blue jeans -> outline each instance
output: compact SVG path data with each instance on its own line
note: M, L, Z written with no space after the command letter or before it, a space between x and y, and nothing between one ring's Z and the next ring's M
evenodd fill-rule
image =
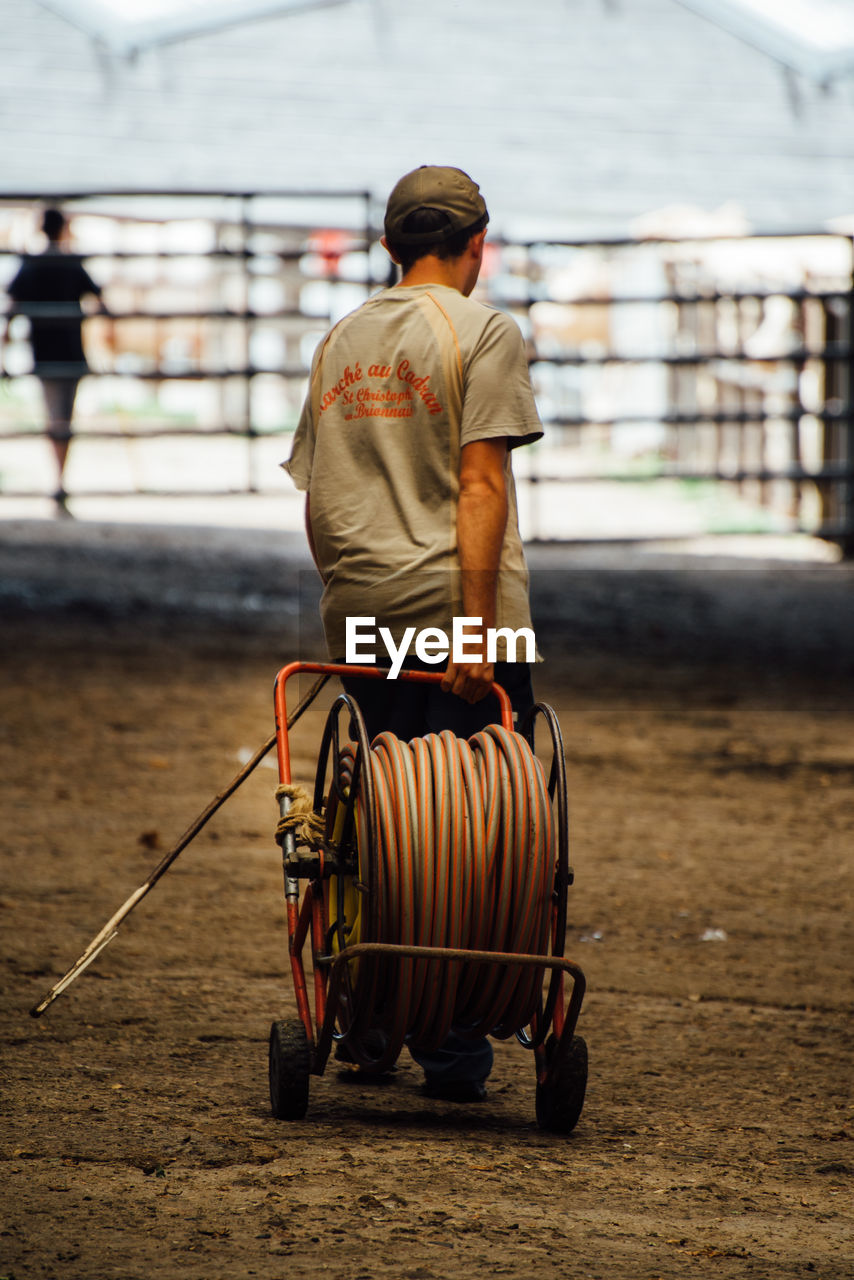
M477 733L489 724L501 720L498 699L493 694L472 705L454 694L443 692L438 684L409 682L362 677L344 677L342 681L345 689L357 702L365 720L369 741L387 729L403 741L448 729L458 737L467 738ZM515 724L521 721L534 703L530 666L524 663L495 662L495 680L509 694ZM436 672L441 669L412 658L404 662L404 668Z
M493 1049L488 1039L466 1040L452 1030L440 1048L430 1053L410 1050L411 1057L425 1071L425 1077L434 1083L448 1084L466 1082L483 1083L488 1076L493 1064Z

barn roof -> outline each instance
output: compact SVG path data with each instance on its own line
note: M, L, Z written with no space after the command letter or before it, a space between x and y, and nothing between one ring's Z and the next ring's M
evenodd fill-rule
M487 194L495 228L517 235L613 234L627 231L654 212L675 206L725 214L758 230L813 229L854 211L854 92L851 81L824 75L831 87L815 85L805 65L782 76L776 59L698 12L700 0L636 0L625 6L601 0L541 0L524 8L515 0L432 0L429 9L390 0L353 0L319 4L244 0L239 9L248 20L230 26L228 0L208 6L206 20L175 2L150 18L145 41L139 28L108 38L67 15L69 0L0 0L0 97L0 191L55 192L96 188L247 190L277 188L370 189L382 196L401 173L419 163L453 163L473 172ZM718 16L737 7L736 0L714 0ZM162 40L151 39L158 19ZM87 0L89 18L99 6Z
M854 7L849 0L680 0L685 6L719 25L782 64L821 85L825 85L854 71Z

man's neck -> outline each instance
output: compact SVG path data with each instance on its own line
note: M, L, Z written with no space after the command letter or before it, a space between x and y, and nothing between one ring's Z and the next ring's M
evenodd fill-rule
M399 283L403 287L434 284L449 287L463 292L463 282L461 278L460 263L458 259L444 260L430 254L417 260L409 271L404 275Z

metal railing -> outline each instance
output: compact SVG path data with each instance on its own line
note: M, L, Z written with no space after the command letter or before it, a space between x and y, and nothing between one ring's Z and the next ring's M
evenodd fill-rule
M516 315L528 343L532 376L547 436L515 461L521 506L530 539L616 536L595 518L594 491L606 508L645 504L634 531L624 519L622 537L661 537L689 533L806 531L854 550L854 430L852 426L852 240L841 235L807 234L742 238L496 243L489 247L478 295ZM378 212L368 192L226 194L73 193L59 201L70 217L77 250L100 285L111 319L93 315L86 323L91 372L73 436L104 453L111 441L150 454L154 443L184 440L209 451L178 469L194 483L175 483L170 464L80 468L74 494L277 493L269 440L283 457L301 405L312 348L330 323L388 280L388 263L378 243ZM24 320L14 320L0 396L0 496L49 493L48 475L36 476L32 446L43 428L37 385L28 372ZM33 225L34 195L0 200L0 283L8 283ZM698 489L723 508L704 520L687 514ZM210 452L211 441L244 441L246 456ZM587 501L588 515L566 525L565 514ZM16 466L12 446L30 450L30 463Z
M515 269L515 287L496 290L499 299L514 310L530 337L533 376L548 435L574 450L574 466L539 466L529 479L536 486L567 486L568 479L628 488L706 484L730 495L735 505L708 532L806 531L851 548L854 531L854 441L851 412L852 308L852 244L850 238L826 234L713 239L576 242L504 246Z

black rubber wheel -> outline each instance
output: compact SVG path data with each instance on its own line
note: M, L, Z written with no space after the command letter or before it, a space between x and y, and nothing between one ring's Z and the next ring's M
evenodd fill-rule
M288 1120L302 1119L307 1111L309 1095L310 1053L305 1030L301 1021L297 1019L273 1022L270 1033L269 1046L269 1083L272 1112L277 1119Z
M550 1083L536 1085L536 1117L539 1128L553 1132L567 1134L573 1130L580 1117L584 1102L588 1073L588 1055L586 1043L580 1036L573 1036L567 1051ZM551 1035L545 1045L547 1061L551 1062L557 1047L556 1036Z

